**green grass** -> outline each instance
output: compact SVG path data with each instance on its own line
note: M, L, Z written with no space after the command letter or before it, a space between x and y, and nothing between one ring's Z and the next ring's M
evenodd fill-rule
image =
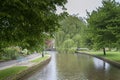
M111 51L107 52L106 51L106 56L104 56L102 51L94 52L93 51L88 53L96 55L102 57L103 57L110 60L118 62L120 62L120 52L109 52Z
M16 74L20 72L25 70L26 69L28 68L25 66L16 66L2 70L0 70L0 80L3 80L8 77Z
M29 67L25 66L16 66L2 70L0 70L0 80L4 80L8 77L19 73L27 69ZM51 56L47 55L44 55L46 56L42 58L41 56L41 58L37 58L37 59L30 61L33 62L37 62L35 63L40 62L41 62L49 58Z
M40 62L45 60L49 58L49 56L47 54L46 56L39 58L36 59L31 61L32 62Z

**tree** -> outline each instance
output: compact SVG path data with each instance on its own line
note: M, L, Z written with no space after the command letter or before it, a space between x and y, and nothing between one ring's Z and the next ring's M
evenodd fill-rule
M64 53L73 53L74 51L74 49L72 48L76 47L76 46L75 42L71 39L67 39L63 42L62 47L65 49L62 49L66 52ZM73 49L73 50L72 51L72 49Z
M91 39L93 42L94 47L97 47L97 49L103 48L104 55L106 55L105 49L106 47L110 48L114 47L111 45L114 43L116 43L117 39L116 34L115 33L114 35L115 31L119 31L118 25L119 27L120 23L119 25L120 18L119 15L120 17L120 4L116 2L114 1L116 0L103 0L103 6L98 8L97 10L92 12L91 15L89 12L88 15L87 22L88 20L88 26L91 36L92 34L92 39Z
M56 6L62 6L64 9L64 4L68 1L66 0L32 0L1 0L0 3L0 47L8 46L13 45L28 46L34 46L38 43L43 42L44 35L41 33L45 32L51 34L59 27L57 27L58 23L58 16L55 12L56 10Z
M59 30L55 33L56 47L59 52L62 52L60 51L67 53L67 52L71 53L75 52L76 48L78 47L82 47L84 46L83 39L82 39L84 35L83 36L84 30L86 27L86 25L82 19L76 16L71 15L67 15L66 17L59 20L60 26Z
M82 44L82 39L80 35L78 34L77 34L73 37L73 41L74 39L76 46L77 44L77 48L78 48L82 45L81 42Z

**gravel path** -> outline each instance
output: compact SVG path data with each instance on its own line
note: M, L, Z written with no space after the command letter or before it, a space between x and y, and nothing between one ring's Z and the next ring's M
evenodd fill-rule
M1 70L12 67L13 66L29 66L33 65L30 61L35 59L41 57L41 54L37 53L33 54L32 54L26 57L23 57L17 60L13 60L5 62L0 62L0 70Z

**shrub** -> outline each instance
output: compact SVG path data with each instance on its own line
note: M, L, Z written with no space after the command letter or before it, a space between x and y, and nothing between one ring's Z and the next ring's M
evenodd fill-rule
M1 55L1 57L3 60L16 59L19 55L20 51L21 53L21 48L17 46L16 47L12 46L11 47L7 47L3 49L3 51Z

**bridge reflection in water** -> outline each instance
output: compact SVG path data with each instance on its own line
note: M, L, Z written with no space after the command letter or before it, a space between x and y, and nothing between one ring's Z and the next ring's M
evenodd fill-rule
M52 57L51 61L48 65L44 66L44 68L39 70L31 76L30 76L23 80L120 80L120 69L116 68L117 67L112 66L108 63L105 62L101 60L87 55L81 54L59 54L53 51L48 52L50 53Z

